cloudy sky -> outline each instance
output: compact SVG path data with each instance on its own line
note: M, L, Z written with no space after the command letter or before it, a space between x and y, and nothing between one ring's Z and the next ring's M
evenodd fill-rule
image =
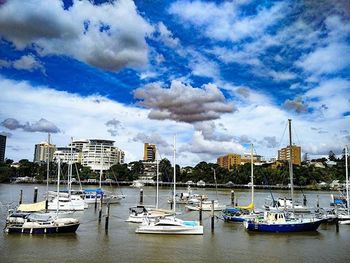
M270 158L276 156L278 148L286 146L288 142L286 127L288 118L293 120L293 141L311 156L328 155L330 149L339 154L344 145L350 143L350 3L346 0L331 1L319 0L262 1L257 0L207 1L160 1L123 0L117 1L0 0L0 133L8 136L6 157L12 159L33 158L34 144L46 140L48 131L52 133L52 142L59 146L66 146L71 138L102 138L115 140L115 145L125 151L127 162L142 159L144 142L157 144L162 157L171 158L173 134L177 135L177 157L180 165L194 165L201 161L214 162L218 156L231 152L238 153L248 152L249 144L253 143L257 154Z

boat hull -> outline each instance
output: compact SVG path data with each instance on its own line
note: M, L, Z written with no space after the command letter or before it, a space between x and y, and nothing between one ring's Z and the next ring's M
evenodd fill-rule
M24 228L16 226L10 226L6 227L5 232L9 233L28 234L47 234L66 233L75 233L80 224L78 223L76 224L72 224L65 226L53 226L28 228Z
M318 221L308 222L303 222L283 224L275 224L261 223L246 221L244 223L245 228L250 231L265 232L285 233L294 232L312 231L316 231L317 229L323 221L324 220L316 220Z
M138 227L135 232L141 234L158 234L177 235L203 235L203 226L197 226L192 228L180 227L169 227L165 226L163 227L143 226Z

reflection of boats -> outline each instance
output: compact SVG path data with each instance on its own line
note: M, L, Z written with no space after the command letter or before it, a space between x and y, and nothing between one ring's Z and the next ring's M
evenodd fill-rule
M130 186L132 187L139 188L144 186L144 183L139 180L134 180L132 184Z
M200 209L203 211L211 211L212 209L212 201L202 201L201 203L197 203L192 205L186 205L186 208L190 210L199 211ZM224 205L220 204L216 199L214 202L214 211L220 211L226 208L226 205Z
M29 213L13 213L8 216L6 221L5 232L10 233L36 234L41 234L64 233L73 233L76 231L80 224L78 220L73 218L55 218L47 214Z
M169 216L174 214L172 211L160 209L138 205L140 206L136 206L129 208L130 213L128 218L125 222L136 223L142 223L145 217L146 217L151 221L156 219L154 218L164 217Z
M198 221L184 221L175 217L175 216L162 217L158 217L151 221L148 217L145 217L141 225L136 229L135 233L146 234L170 234L185 235L183 234L192 235L203 235L203 226L200 225ZM175 136L174 139L174 165L173 163L174 171L174 182L173 203L173 212L175 215L176 211L176 165Z
M323 221L323 219L315 218L316 217L304 218L303 217L297 218L295 217L293 200L294 198L293 180L292 151L291 126L291 120L289 120L289 169L291 192L291 204L293 212L283 211L265 211L263 217L258 216L255 218L244 221L244 225L246 229L250 231L269 232L288 232L311 231L315 231Z

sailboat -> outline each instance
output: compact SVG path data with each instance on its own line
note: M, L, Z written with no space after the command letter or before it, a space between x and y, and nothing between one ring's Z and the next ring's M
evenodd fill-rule
M83 189L82 194L86 203L89 204L101 201L101 197L103 203L111 203L109 204L121 203L119 202L126 197L123 194L117 195L112 194L109 192L102 189L102 181L103 169L104 155L103 157L104 149L102 144L101 161L101 166L99 176L99 188L95 189Z
M75 233L80 224L79 220L74 218L58 218L59 212L59 206L57 206L56 215L49 213L31 213L15 212L9 215L6 220L6 224L4 230L7 233L39 234L67 233ZM58 162L58 174L57 195L57 199L59 192L60 170L60 159Z
M125 222L134 223L142 223L146 217L148 221L149 220L154 221L158 218L161 217L165 217L171 215L173 215L173 212L168 210L161 209L160 210L158 206L159 202L159 164L157 159L156 162L156 168L157 166L156 173L157 178L156 185L156 196L155 207L149 207L142 205L135 206L129 208L130 213L128 218Z
M146 217L141 225L136 229L135 233L146 234L165 234L188 235L203 235L203 228L198 221L186 221L176 218L175 213L176 215L176 145L176 140L174 136L174 156L173 154L174 162L174 181L173 204L173 210L174 216L161 217L157 218L153 221L151 221Z
M205 200L201 199L202 197L203 196L199 196L199 200L197 202L193 202L185 206L188 210L199 211L199 210L206 211L212 211L212 206L214 211L221 211L226 208L226 205L220 204L218 200L217 182L216 177L216 170L213 168L212 167L213 172L216 189L216 200L214 200L214 208L212 202L212 201ZM208 198L205 195L206 199Z
M85 203L83 198L78 194L73 194L72 187L72 172L73 154L73 150L72 145L71 143L70 152L70 159L68 163L68 188L66 192L61 192L57 193L53 191L48 191L47 193L48 205L48 210L55 210L59 207L60 211L82 211L89 206Z
M300 218L295 217L293 198L294 199L293 173L292 158L292 146L291 123L291 119L289 119L289 148L290 152L289 157L289 171L290 179L292 212L288 212L284 210L270 211L265 211L263 217L256 217L256 218L247 220L243 222L245 228L250 231L267 232L289 232L312 231L316 231L319 226L323 221L323 219L312 217L307 218L299 217Z
M254 174L253 153L253 144L251 144L251 183L250 181L251 187L251 201L249 205L245 206L238 206L230 208L227 208L223 210L223 217L225 221L242 222L248 219L252 219L256 217L257 215L254 211Z
M350 224L350 219L349 200L349 187L348 168L348 149L346 145L345 148L345 164L346 186L346 209L339 212L338 210L338 217L342 224Z

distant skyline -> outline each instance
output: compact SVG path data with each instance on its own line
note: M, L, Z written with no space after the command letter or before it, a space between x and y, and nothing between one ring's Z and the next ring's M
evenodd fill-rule
M126 0L114 1L0 0L0 134L7 135L6 158L33 160L34 145L47 139L47 132L51 133L52 142L58 146L68 146L71 137L78 139L98 138L116 140L115 145L125 152L125 162L143 160L143 143L157 144L160 155L172 160L173 134L177 139L177 161L181 166L194 165L201 161L214 162L219 155L249 152L249 144L253 143L257 154L269 158L277 156L277 150L288 145L287 119L293 119L293 141L312 157L327 155L330 150L339 155L346 144L350 144L350 1L307 1L297 0L269 1L247 0L225 1L134 1Z

